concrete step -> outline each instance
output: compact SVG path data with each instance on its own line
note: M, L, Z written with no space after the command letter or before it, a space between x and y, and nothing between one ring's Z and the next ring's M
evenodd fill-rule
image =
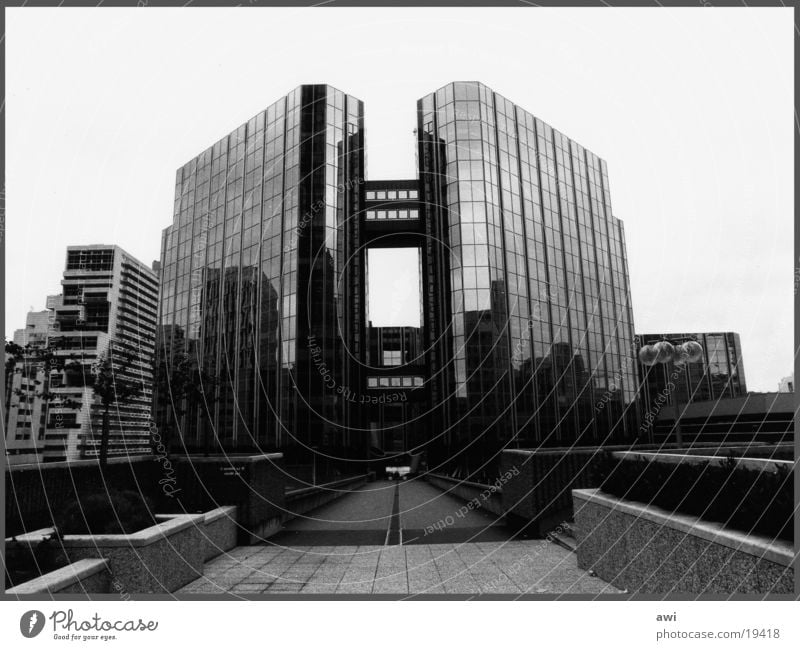
M577 544L573 529L569 526L561 526L549 532L548 537L555 543L569 551L576 552Z

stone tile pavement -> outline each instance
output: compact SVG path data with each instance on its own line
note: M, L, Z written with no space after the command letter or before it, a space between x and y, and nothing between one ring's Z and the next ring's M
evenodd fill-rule
M182 594L238 594L244 597L255 594L389 594L393 595L430 594L474 595L483 594L519 595L524 594L620 594L616 588L578 568L575 554L546 540L520 541L417 545L371 546L304 546L292 548L273 545L238 547L206 564L204 576L179 590Z

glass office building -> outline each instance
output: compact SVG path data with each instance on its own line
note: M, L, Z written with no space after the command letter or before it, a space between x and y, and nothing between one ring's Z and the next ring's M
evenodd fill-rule
M420 174L427 214L429 253L442 301L428 300L441 371L438 375L443 406L438 413L438 427L453 439L470 440L482 436L522 445L564 445L602 442L633 437L637 418L633 325L623 225L612 213L606 164L599 157L479 82L457 82L446 86L418 101L418 122Z
M653 334L641 334L637 336L640 346L651 345L663 340L678 342L695 340L703 347L703 360L682 365L660 364L648 367L638 363L642 384L642 405L645 412L657 417L661 405L672 404L673 397L677 396L678 404L743 397L747 394L740 335L731 331L710 333Z
M435 448L444 454L488 440L493 445L567 445L632 439L637 433L635 349L623 226L612 214L606 165L600 158L480 83L458 81L418 101L418 177L366 182L362 102L326 85L301 86L177 170L174 222L163 234L159 349L163 365L187 355L220 384L202 405L187 404L172 417L187 448L285 449L294 444L346 448L359 457L375 447ZM367 304L368 252L372 247L413 247L419 251L421 328L370 328Z
M179 429L181 442L189 449L265 449L307 444L313 431L315 444L349 445L349 415L347 404L331 399L322 389L322 364L338 386L350 384L348 354L361 354L361 331L355 327L337 328L337 323L359 323L362 308L356 289L362 284L359 260L348 260L353 241L358 241L358 221L348 217L358 212L363 180L363 106L360 101L324 84L300 86L201 153L177 171L173 224L163 232L159 354L168 378L178 360L187 356L209 377L217 382L206 398L174 406L177 416L165 415L165 426ZM171 413L163 405L170 391L161 389L161 413Z

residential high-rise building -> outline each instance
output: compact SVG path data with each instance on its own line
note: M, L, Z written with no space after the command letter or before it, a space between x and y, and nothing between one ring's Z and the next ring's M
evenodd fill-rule
M46 310L41 311L32 311L27 314L25 328L16 330L13 337L13 342L18 345L23 346L29 345L34 346L39 346L45 343L48 331L50 319L50 312Z
M221 386L210 400L178 409L183 445L222 449L338 447L358 456L375 446L437 449L443 458L479 439L495 445L568 445L633 439L638 431L634 330L622 223L612 213L606 162L479 82L454 82L418 101L418 178L366 182L362 102L327 85L302 85L190 161L177 172L173 224L163 231L159 356L167 367L186 354ZM419 251L422 327L371 328L367 305L367 250L378 247L413 247ZM402 431L380 436L375 431Z
M113 351L125 352L134 359L115 368L118 377L141 386L139 394L113 406L110 422L109 456L150 453L150 422L153 378L152 367L157 313L158 279L153 271L117 246L108 245L68 246L65 271L61 282L63 294L48 297L49 323L47 345L55 354L66 358L65 368L50 371L47 378L51 398L45 405L46 418L44 460L68 460L97 457L99 453L103 410L100 399L85 382L93 364Z
M6 375L5 406L5 450L8 464L34 463L42 459L45 435L45 402L37 397L48 389L48 378L37 357L36 350L47 345L50 311L29 312L26 319L26 328L15 330L13 342L28 351L22 359L7 359Z

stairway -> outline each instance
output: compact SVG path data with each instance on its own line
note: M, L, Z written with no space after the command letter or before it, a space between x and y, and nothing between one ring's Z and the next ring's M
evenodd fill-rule
M574 553L577 548L577 540L575 536L574 526L574 522L570 521L565 521L554 528L546 535L546 539L550 540L554 543Z

